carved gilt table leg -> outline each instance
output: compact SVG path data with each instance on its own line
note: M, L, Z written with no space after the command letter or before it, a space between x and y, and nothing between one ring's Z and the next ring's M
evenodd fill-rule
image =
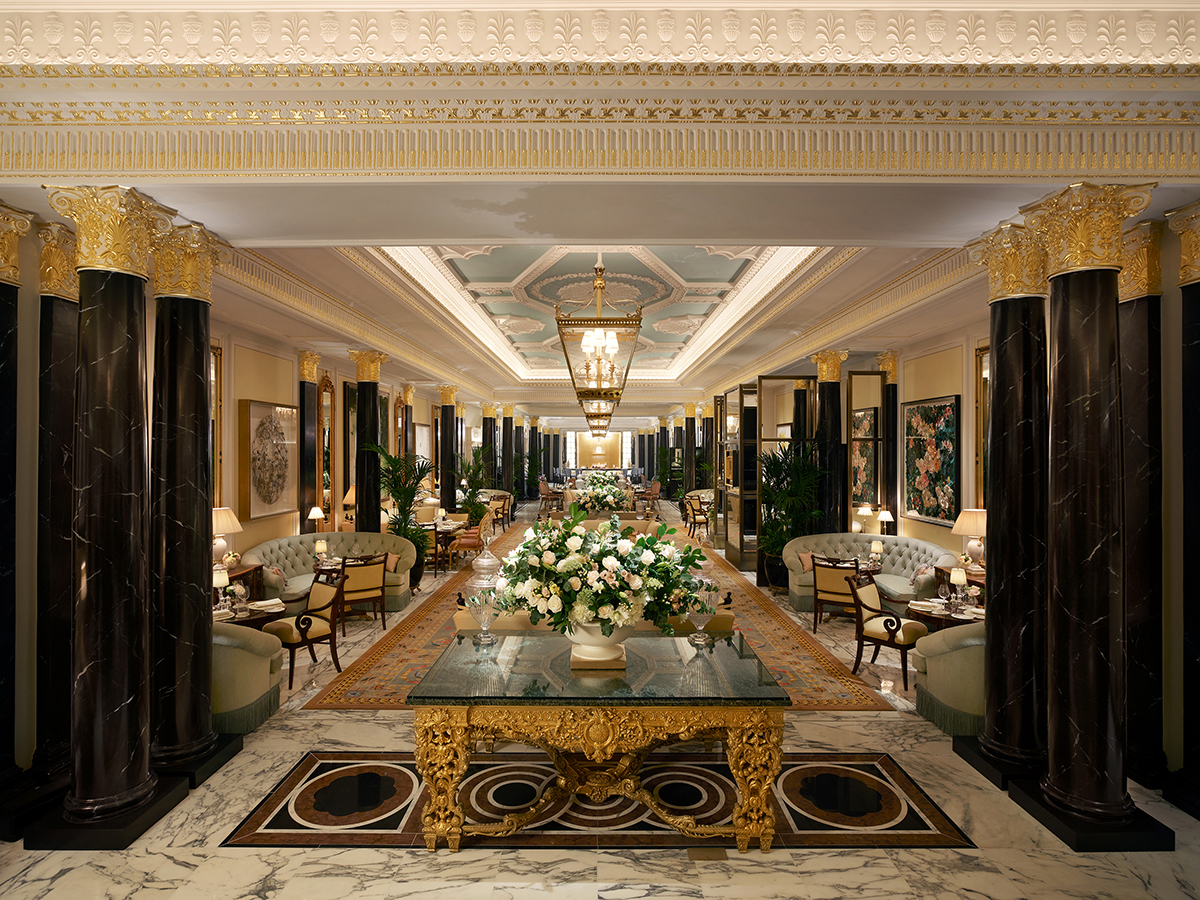
M427 848L431 852L435 851L438 837L445 835L450 851L458 851L463 829L464 814L458 803L458 790L470 758L470 748L464 714L455 715L443 708L418 707L415 711L416 766L430 793L422 815L423 830Z
M771 804L772 787L781 769L783 720L781 712L756 710L748 716L744 724L730 726L727 731L726 746L727 761L738 788L739 801L734 811L733 822L739 852L748 852L750 841L757 837L761 852L769 852L775 830L775 818Z

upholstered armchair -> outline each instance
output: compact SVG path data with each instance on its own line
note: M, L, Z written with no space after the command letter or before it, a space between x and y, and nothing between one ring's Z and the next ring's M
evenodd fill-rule
M983 730L985 694L984 679L986 626L983 620L942 630L919 639L912 653L913 664L915 669L916 705L918 713L949 735L976 735Z
M857 576L846 576L846 581L853 597L856 626L857 652L852 674L857 674L862 658L865 643L870 643L875 647L870 662L875 663L881 647L889 647L899 651L904 690L908 690L908 652L917 640L925 636L928 630L925 624L902 618L896 613L883 608L879 591L872 577L868 573L863 584L857 584Z
M282 661L282 645L278 638L255 629L229 623L213 623L212 697L213 727L216 732L246 734L253 731L279 708Z

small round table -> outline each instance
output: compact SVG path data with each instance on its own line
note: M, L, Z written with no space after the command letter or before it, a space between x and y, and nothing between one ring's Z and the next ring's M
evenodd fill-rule
M929 626L932 632L946 628L969 624L976 621L984 621L975 617L959 618L949 613L937 613L915 609L911 606L907 606L904 616Z

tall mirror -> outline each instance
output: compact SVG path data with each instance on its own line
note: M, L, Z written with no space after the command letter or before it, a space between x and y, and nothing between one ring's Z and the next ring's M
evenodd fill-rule
M332 423L334 419L335 397L335 387L327 371L319 384L318 397L318 442L317 453L321 491L321 505L328 524L332 509L331 492L332 486L331 454L332 434Z
M883 394L886 374L879 371L850 371L848 375L846 423L848 470L847 475L848 519L853 530L862 530L874 533L880 531L877 515L883 504L883 449L884 421Z

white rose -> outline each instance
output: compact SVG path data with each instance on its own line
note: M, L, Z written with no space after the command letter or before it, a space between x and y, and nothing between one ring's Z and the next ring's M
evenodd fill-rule
M550 613L557 614L561 612L563 608L562 600L557 596L555 596L548 602L547 607Z
M508 585L508 581L505 577L501 576L496 579L495 586L496 591L499 592L503 591Z
M569 580L569 584L573 590L578 591L582 588L582 582L578 576L572 576Z
M555 555L551 550L546 550L541 557L543 563L547 565L552 565L556 559Z
M634 574L628 580L630 588L635 591L640 590L643 584L643 580L641 576Z
M583 543L582 538L576 535L572 535L566 542L567 547L572 551L578 551L581 547Z
M524 534L524 538L527 540L533 539L535 537L535 533L532 528L528 528Z
M654 561L654 555L652 551L646 548L643 552L640 558L641 562L645 565L651 565Z
M589 585L594 586L599 579L599 573L595 570L590 570L587 575L586 578Z
M614 608L610 605L607 604L600 607L597 611L596 615L600 618L611 619L615 613Z
M619 561L614 556L606 556L602 563L604 568L610 571L614 571L618 569L620 565Z
M582 525L576 525L572 530L573 534L581 536L586 535L587 531Z
M629 554L633 546L632 540L624 539L620 539L617 543L617 550L620 555L624 556Z
M663 545L662 554L665 559L673 559L676 554L676 547L672 544L668 543Z
M545 614L549 607L549 602L544 598L539 598L536 603L536 607L539 613Z

